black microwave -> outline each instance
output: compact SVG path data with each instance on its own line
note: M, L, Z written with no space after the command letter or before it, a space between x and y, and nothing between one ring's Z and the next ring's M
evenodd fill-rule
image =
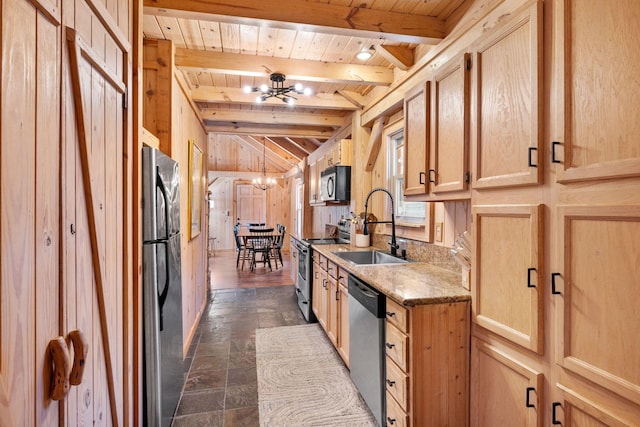
M320 183L320 195L321 201L330 202L350 202L351 172L351 167L349 166L336 165L328 168L321 172Z

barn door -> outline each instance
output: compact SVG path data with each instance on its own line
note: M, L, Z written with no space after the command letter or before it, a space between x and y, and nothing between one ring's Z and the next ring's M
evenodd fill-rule
M67 95L68 101L65 105L67 113L63 186L68 190L63 197L64 222L73 233L64 241L66 329L83 329L91 350L86 365L85 379L79 386L73 387L67 398L66 425L120 426L130 420L130 382L128 374L131 358L131 294L128 282L128 253L126 219L128 123L126 82L129 76L128 45L104 14L101 19L91 16L90 20L99 20L103 27L94 22L89 34L80 21L77 29L65 28L68 52ZM102 28L102 35L95 37L96 27ZM100 7L93 11L99 15Z
M59 6L56 1L5 0L0 2L2 58L2 77L0 119L0 347L0 426L56 425L58 421L58 404L50 398L50 364L46 359L48 341L61 334L59 260L61 231L59 223L60 129L60 35Z

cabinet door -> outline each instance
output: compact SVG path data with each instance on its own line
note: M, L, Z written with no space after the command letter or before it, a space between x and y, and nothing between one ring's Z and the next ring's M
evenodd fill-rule
M327 335L334 346L337 347L338 339L338 300L339 298L337 280L328 274L326 275L326 293L327 315Z
M308 174L309 196L309 203L315 203L319 198L319 194L318 190L319 184L319 173L317 169L318 167L318 162L313 162L308 164L308 168L309 170Z
M600 395L584 394L577 390L561 385L557 385L562 391L563 398L559 408L555 409L555 419L562 422L562 425L568 427L619 427L640 426L640 409L626 406L624 401L612 395L604 397ZM552 419L554 414L552 408ZM606 398L611 396L611 400Z
M451 64L444 66L442 71L437 74L433 82L433 97L431 129L431 138L430 142L433 146L433 156L428 175L429 184L433 184L430 191L434 193L440 193L467 189L468 155L469 105L469 80L470 58L468 54L460 58L455 58Z
M543 423L543 375L490 345L476 338L472 338L471 367L471 398L470 425L474 427L495 426L520 426L541 427Z
M475 271L472 277L473 318L474 322L524 347L543 354L543 307L544 297L542 276L542 232L543 226L541 205L504 205L500 206L473 206L474 257L472 261Z
M348 368L350 366L349 361L349 304L348 299L349 297L347 287L339 283L338 290L339 294L338 311L338 351Z
M474 148L472 164L473 188L479 188L531 185L540 184L542 177L541 133L542 125L541 114L542 106L542 2L538 2L512 19L510 23L492 33L478 49L473 62L474 88L472 144Z
M564 68L558 71L558 81L563 82L558 89L566 91L558 96L557 130L558 140L552 146L558 181L561 182L640 175L640 110L636 107L640 96L640 84L637 78L637 71L640 67L640 56L635 53L640 35L640 27L636 24L640 11L640 2L633 0L620 0L615 2L615 7L604 7L600 2L568 0L556 3L557 21L565 25L564 31L558 31L558 44L556 57L564 59Z
M322 281L322 271L318 263L313 262L312 287L312 309L320 323L321 313L321 301L323 296Z
M640 405L640 341L634 337L640 327L637 304L640 299L640 287L638 283L638 269L640 258L640 205L630 206L558 206L559 229L557 247L559 269L553 276L556 304L560 311L558 328L559 340L558 363L568 370L576 373Z
M405 166L404 175L404 195L418 195L428 193L426 171L428 162L429 112L430 82L426 82L408 93L404 101L405 144L404 155Z

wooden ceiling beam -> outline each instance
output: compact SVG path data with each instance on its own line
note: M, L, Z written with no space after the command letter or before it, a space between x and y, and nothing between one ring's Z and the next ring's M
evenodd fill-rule
M376 45L375 48L376 52L378 53L389 62L399 69L405 71L414 65L414 50L404 46L382 45Z
M436 44L445 37L445 21L434 17L397 12L316 2L306 2L304 7L300 7L299 0L278 0L276 8L274 2L258 0L144 0L144 14L161 16L255 25L255 19L262 25L276 28L369 38L382 38L401 42L425 44Z
M309 153L302 149L296 144L293 143L284 137L270 137L269 140L278 145L284 149L292 153L297 153L298 156L300 156L300 159L307 157Z
M288 151L283 149L282 147L275 143L269 138L260 136L240 135L238 137L249 144L253 147L262 150L262 144L264 139L265 151L270 161L277 162L279 167L286 170L291 169L291 163L298 163L304 156L299 157Z
M196 102L218 103L225 104L248 105L256 105L256 95L251 93L247 94L240 88L204 86L200 86L191 90L191 97ZM309 96L298 95L295 106L301 108L347 110L353 111L358 108L340 95L320 93ZM270 105L273 106L281 107L286 105L281 100L274 98L270 98L259 105L266 106Z
M319 82L338 84L353 84L389 86L394 80L393 71L387 67L355 64L331 63L327 62L240 54L180 48L177 48L175 54L175 64L177 68L184 71L207 72L266 78L264 83L271 84L268 79L271 73L278 72L285 74L288 80L295 80Z
M299 147L307 153L309 154L316 150L316 149L322 145L316 139L310 138L295 138L287 137L286 140L292 143ZM314 141L318 142L317 146Z
M234 135L261 135L272 137L286 137L290 136L306 138L318 138L325 139L331 137L335 131L331 128L305 127L279 126L279 127L268 126L250 125L245 126L241 125L233 125L209 124L205 121L206 130L209 132Z
M269 111L247 110L220 110L204 109L202 112L202 118L210 123L215 122L228 122L235 123L285 125L324 126L338 128L342 126L344 122L344 117L333 115L324 115L320 113L288 112Z

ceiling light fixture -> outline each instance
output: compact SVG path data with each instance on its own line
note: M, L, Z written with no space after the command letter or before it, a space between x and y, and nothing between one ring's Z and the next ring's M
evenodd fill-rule
M256 103L261 103L272 97L280 99L285 103L289 105L294 105L297 98L291 95L292 92L298 94L310 95L313 93L309 87L305 88L302 84L298 83L296 85L286 86L284 84L286 77L283 73L273 73L270 75L271 87L263 83L260 87L245 86L244 91L245 93L258 92L262 92L256 99Z
M276 184L276 179L266 176L266 150L265 141L263 138L263 158L262 177L257 178L252 181L254 187L261 190L265 191L271 187Z
M368 48L364 48L361 50L356 54L356 58L362 61L365 61L369 59L373 56L374 49L373 45Z

